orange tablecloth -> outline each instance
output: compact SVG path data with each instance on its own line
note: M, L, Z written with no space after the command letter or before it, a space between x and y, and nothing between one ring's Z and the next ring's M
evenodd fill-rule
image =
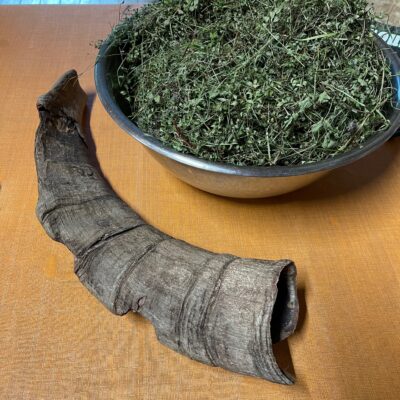
M367 159L338 171L306 189L278 198L250 201L221 198L196 190L173 177L161 167L132 139L119 129L104 110L95 95L92 66L97 52L89 43L104 37L118 18L119 6L41 7L0 7L0 378L0 399L289 399L386 399L398 399L400 394L400 313L400 139L396 138ZM257 258L292 258L298 266L301 313L297 332L276 350L282 366L293 364L298 383L288 387L206 366L178 355L157 342L152 326L142 318L132 314L122 317L112 315L86 291L73 274L73 257L64 247L48 238L34 215L37 191L33 154L34 135L38 122L35 101L63 72L72 67L83 73L80 84L91 94L90 128L97 146L97 154L105 174L118 193L148 221L169 234L210 250Z

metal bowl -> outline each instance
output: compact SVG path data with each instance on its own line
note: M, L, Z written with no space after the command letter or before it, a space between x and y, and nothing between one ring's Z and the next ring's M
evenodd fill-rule
M189 184L202 190L219 195L240 198L261 198L279 195L293 191L310 184L331 171L360 159L378 148L396 133L400 126L400 59L394 51L382 39L376 38L378 43L391 65L395 90L392 109L390 113L390 126L387 130L378 132L368 139L361 148L357 148L334 157L310 164L294 166L273 166L259 167L237 166L207 161L193 156L180 153L166 146L156 138L143 132L131 121L126 116L121 106L122 101L112 89L109 77L115 66L117 60L107 42L103 42L95 68L95 82L98 95L106 110L122 129L135 139L144 145L158 162L180 179Z

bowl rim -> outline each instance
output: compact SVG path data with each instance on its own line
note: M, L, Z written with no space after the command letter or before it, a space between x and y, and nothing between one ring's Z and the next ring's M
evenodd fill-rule
M377 43L390 63L393 77L393 85L395 89L392 112L389 119L391 123L388 129L384 131L379 131L364 142L363 146L314 163L283 166L239 166L205 160L189 154L181 153L166 146L159 140L153 136L145 133L125 115L112 95L108 81L108 61L107 57L112 49L107 40L102 43L94 68L94 75L96 90L101 103L112 118L125 132L149 149L165 157L190 167L215 173L251 177L280 177L295 176L321 172L347 165L364 157L382 145L394 135L400 126L400 58L392 48L375 33Z

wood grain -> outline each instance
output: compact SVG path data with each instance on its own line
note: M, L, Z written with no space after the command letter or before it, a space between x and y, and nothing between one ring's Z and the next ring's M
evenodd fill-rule
M252 399L330 399L397 399L399 391L400 347L398 336L400 329L400 252L399 248L400 230L400 139L396 138L366 159L335 172L314 185L292 194L269 200L241 201L212 196L187 186L170 175L112 121L94 95L93 73L91 69L96 53L89 43L105 36L118 18L118 7L4 7L0 7L0 122L0 366L0 398L5 399ZM73 263L73 257L62 245L50 241L35 218L37 190L33 151L33 134L39 122L34 102L68 68L87 72L80 77L81 85L89 95L91 130L103 172L120 196L147 221L168 234L214 252L233 253L243 257L270 259L294 259L298 268L300 318L297 332L276 349L281 363L295 366L296 385L283 386L196 363L160 345L149 322L137 315L115 317L100 305L77 280L65 275Z

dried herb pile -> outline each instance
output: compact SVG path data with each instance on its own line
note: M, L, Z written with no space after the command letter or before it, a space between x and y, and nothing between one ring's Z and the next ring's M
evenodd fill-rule
M383 55L376 45L371 29L374 16L366 0L226 0L165 0L144 7L123 19L113 30L109 38L121 56L121 63L114 78L117 89L129 104L131 111L130 117L143 131L153 135L175 150L208 160L240 165L292 165L316 162L358 146L376 131L388 127L388 122L383 111L392 94L390 70Z

